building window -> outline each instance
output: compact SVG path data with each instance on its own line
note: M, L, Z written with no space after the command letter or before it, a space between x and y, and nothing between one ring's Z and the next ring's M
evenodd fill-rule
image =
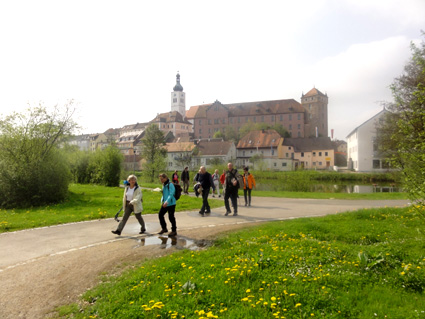
M299 129L301 129L301 124L298 124L297 127Z
M322 156L322 152L319 152L319 156Z
M202 120L199 120L199 125L202 125Z
M224 117L222 120L222 124L225 124L226 123L226 119Z
M241 152L244 153L241 155L245 156L245 151Z
M313 152L313 156L316 156L316 152Z
M254 115L253 120L255 124L256 122L256 117Z
M304 152L301 152L301 157L304 157Z
M211 125L211 119L208 119L208 125Z
M274 167L278 166L277 165L277 163L274 163Z
M174 98L173 101L173 103L176 103L177 102L177 98Z
M325 152L325 156L328 156L328 152Z
M202 129L199 129L199 134L202 134Z
M286 167L287 165L287 163L286 162L282 162L282 167Z
M275 120L275 116L273 114L271 117L271 121L274 122Z
M379 169L380 167L380 160L379 159L377 160L373 160L373 168L375 169Z
M292 124L289 124L289 130L292 130Z
M300 137L301 137L301 132L298 132L297 136Z
M300 119L301 121L301 114L299 112L297 117L299 121Z
M229 120L232 125L233 122L233 118L230 118Z
M292 114L289 114L289 119L291 122L292 118Z
M238 118L238 123L242 122L241 121L241 118L239 116Z
M289 158L289 153L286 153L286 158Z

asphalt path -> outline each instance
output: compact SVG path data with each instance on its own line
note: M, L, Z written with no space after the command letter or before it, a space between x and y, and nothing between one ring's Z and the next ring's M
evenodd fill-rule
M41 258L45 258L69 253L74 251L115 242L133 239L139 233L139 225L133 215L128 221L121 236L117 236L111 233L117 226L117 222L113 219L106 219L84 222L73 223L0 234L0 245L2 253L0 259L0 273L35 261ZM224 225L239 224L292 219L296 218L321 216L366 208L387 207L403 207L410 203L406 200L340 200L330 199L326 200L306 199L268 198L253 197L252 207L239 206L238 216L224 216L225 211L224 207L213 209L210 215L203 217L196 211L186 211L176 213L177 231L195 229L206 227L219 227ZM158 238L156 234L160 229L158 217L155 213L151 215L143 215L146 225L148 234L142 236Z

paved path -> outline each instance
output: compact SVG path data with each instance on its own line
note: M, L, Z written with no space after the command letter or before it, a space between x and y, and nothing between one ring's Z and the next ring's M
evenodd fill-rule
M116 236L109 232L117 227L117 223L112 219L108 219L68 224L0 234L1 257L0 262L0 272L33 262L39 259L68 253L78 250L100 245L131 239L138 235L139 227L136 219L131 216L121 236ZM224 216L224 207L213 210L209 217L201 217L196 210L176 213L178 230L189 230L194 228L211 227L219 227L223 225L245 223L252 223L264 221L282 220L303 217L320 216L365 208L392 206L404 206L408 204L408 200L389 200L383 201L361 200L326 200L270 198L253 197L253 207L239 207L239 216ZM148 232L154 234L160 230L157 214L144 216Z

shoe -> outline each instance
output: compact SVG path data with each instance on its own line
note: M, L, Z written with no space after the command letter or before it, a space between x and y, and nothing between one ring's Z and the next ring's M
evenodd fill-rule
M220 197L221 197L221 195L217 196Z
M251 203L249 203L248 206L251 206Z
M208 211L204 214L211 214L211 211Z
M230 211L226 211L225 216L228 216L231 212Z
M163 229L157 234L161 234L168 233L168 230L164 229L166 230Z
M144 234L146 231L146 229L144 229L140 231L139 234Z
M237 212L234 212L233 216L237 216L238 215Z
M117 230L113 231L111 231L112 233L117 235L120 236L121 234L121 232Z
M203 216L204 216L204 212L200 211L199 214Z
M169 233L168 236L168 237L172 237L177 236L177 232L175 231L173 231Z
M216 195L212 195L213 199L215 196Z

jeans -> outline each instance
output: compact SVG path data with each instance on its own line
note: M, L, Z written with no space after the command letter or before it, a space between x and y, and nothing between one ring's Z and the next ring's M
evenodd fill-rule
M171 231L175 232L177 228L176 226L175 211L176 206L174 205L170 206L164 207L161 206L161 208L159 212L159 219L162 230L167 230L167 225L165 221L165 215L168 211L168 217L171 224Z
M127 203L126 207L125 208L124 214L122 219L118 226L117 230L121 233L132 212L134 212L134 208L132 204ZM146 230L144 221L141 213L136 213L135 216L141 226L141 231L145 231Z
M251 202L251 193L252 189L244 189L244 193L245 205L249 204L250 206ZM248 197L249 201L247 201L247 195L248 193Z
M227 212L231 212L231 210L229 204L229 198L231 199L232 205L234 209L234 213L237 213L238 208L237 204L237 200L238 192L237 188L235 189L228 189L226 188L224 197L225 207Z
M202 195L203 203L201 208L200 213L210 213L210 209L211 210L208 202L208 198L210 190L210 188L207 188L202 190Z

